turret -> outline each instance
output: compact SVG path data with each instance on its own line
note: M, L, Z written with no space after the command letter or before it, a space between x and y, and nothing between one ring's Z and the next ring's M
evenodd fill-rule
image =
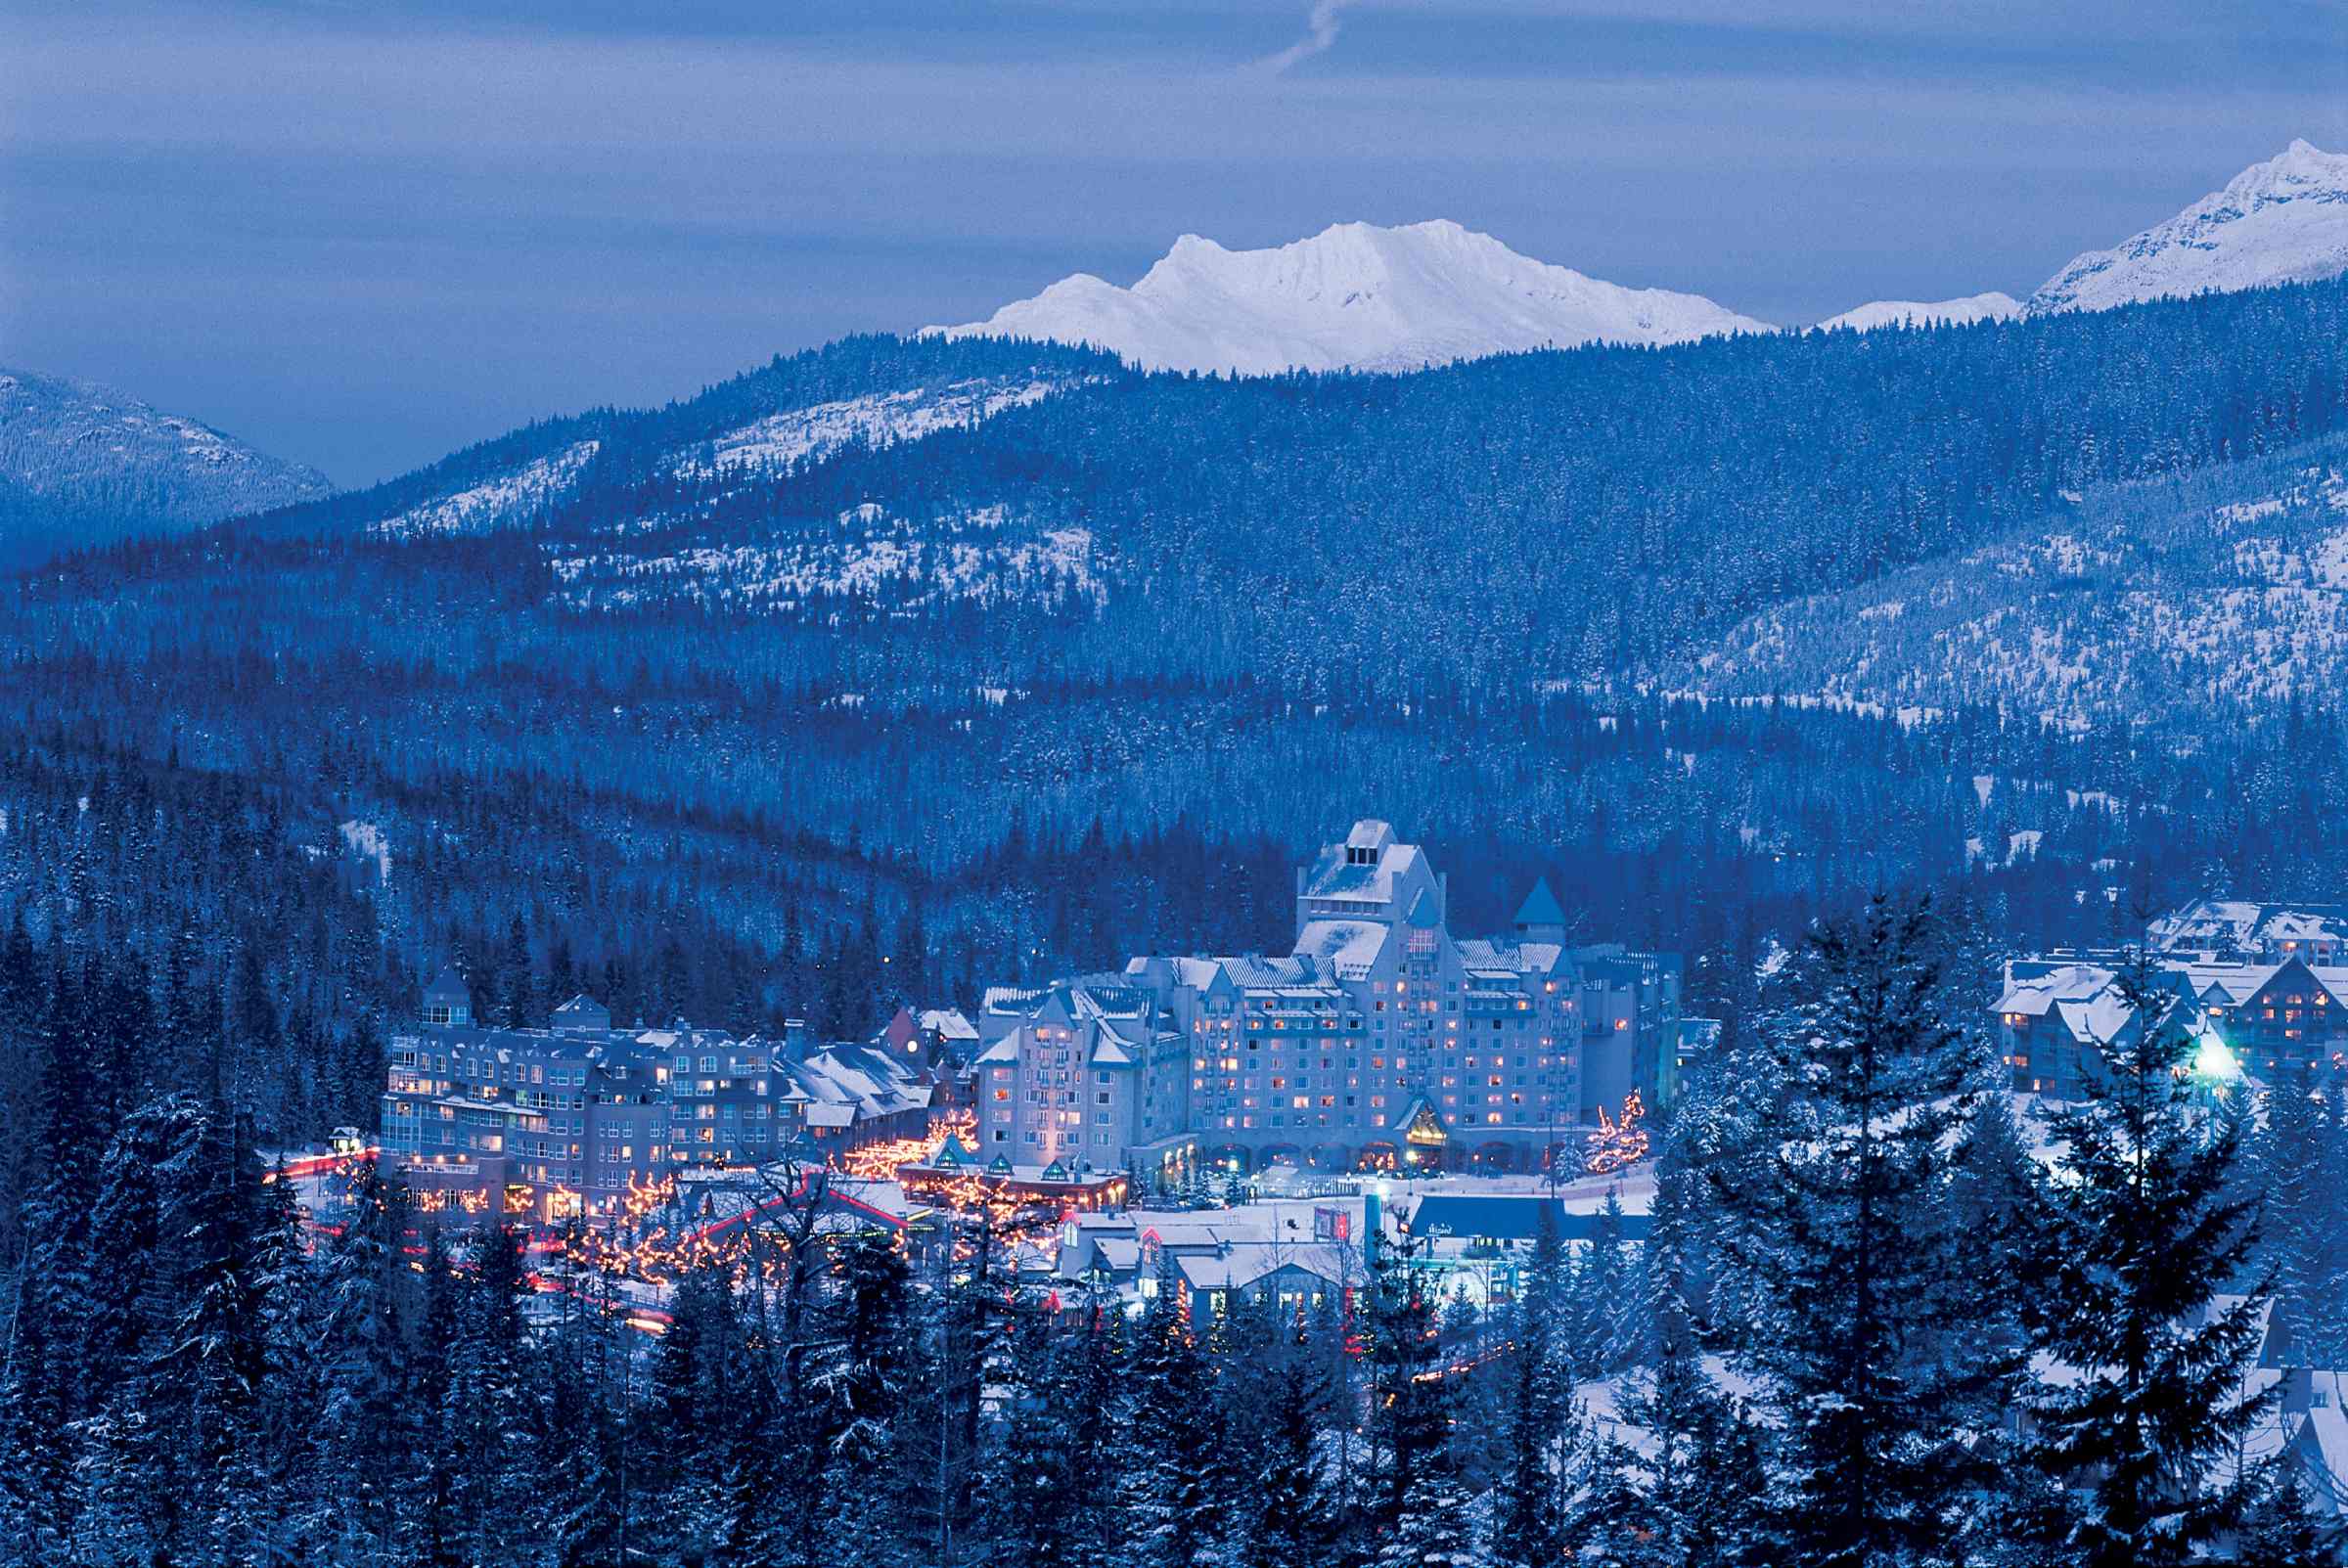
M1513 931L1519 940L1562 944L1565 939L1565 916L1545 878L1541 877L1527 896L1514 917Z

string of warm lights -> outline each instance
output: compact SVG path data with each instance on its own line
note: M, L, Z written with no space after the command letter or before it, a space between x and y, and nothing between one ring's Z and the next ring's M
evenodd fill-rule
M974 1111L959 1107L933 1120L927 1133L923 1137L880 1141L843 1151L835 1157L835 1165L844 1174L868 1180L895 1180L901 1166L931 1164L949 1141L959 1139L966 1148L976 1146L976 1129Z
M1638 1089L1634 1087L1624 1101L1619 1122L1609 1117L1603 1106L1599 1107L1600 1129L1592 1138L1584 1168L1593 1175L1611 1174L1646 1159L1648 1151L1648 1135L1644 1123L1644 1104Z
M422 1213L438 1213L453 1210L470 1216L486 1213L489 1203L489 1196L485 1189L472 1188L426 1187L414 1192L415 1207Z
M955 1262L964 1262L975 1257L981 1232L988 1233L998 1248L1033 1247L1055 1237L1065 1216L1061 1206L1043 1202L976 1174L925 1181L922 1189L923 1200L960 1222L952 1228Z

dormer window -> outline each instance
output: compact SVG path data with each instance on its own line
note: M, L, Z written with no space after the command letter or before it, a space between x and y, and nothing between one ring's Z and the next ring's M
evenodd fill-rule
M1347 845L1346 850L1346 864L1353 866L1365 866L1374 865L1376 860L1376 851L1369 846L1357 845Z

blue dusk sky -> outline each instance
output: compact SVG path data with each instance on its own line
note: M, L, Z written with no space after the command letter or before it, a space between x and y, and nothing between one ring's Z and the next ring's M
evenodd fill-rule
M1868 299L2029 291L2071 256L2154 223L2297 137L2348 147L2348 0L1949 0L1931 5L1864 0L1183 0L680 1L7 0L0 18L0 362L102 380L360 484L547 413L660 400L840 333L970 320L1078 269L1127 285L1186 230L1237 246L1284 243L1338 221L1454 218L1531 255L1620 283L1693 291L1766 320L1808 322Z

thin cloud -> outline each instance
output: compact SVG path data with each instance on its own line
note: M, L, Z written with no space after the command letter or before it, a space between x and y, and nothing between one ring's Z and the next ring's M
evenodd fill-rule
M1332 46L1339 34L1339 13L1355 0L1314 0L1308 19L1306 36L1284 50L1251 63L1247 69L1254 73L1279 76L1301 61L1324 53Z

